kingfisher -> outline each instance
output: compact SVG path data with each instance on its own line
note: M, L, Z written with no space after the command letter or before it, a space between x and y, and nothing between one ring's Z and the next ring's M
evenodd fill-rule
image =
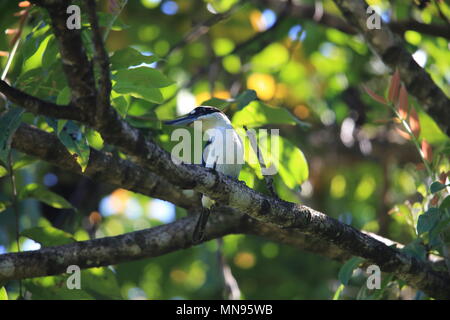
M244 161L243 150L243 145L241 139L228 118L222 111L217 108L209 106L199 106L194 109L188 114L177 119L163 122L168 125L182 125L193 126L195 130L199 130L206 141L207 141L202 150L202 165L207 168L211 168L235 179L239 176ZM199 243L205 238L205 229L211 209L215 202L204 194L201 200L203 209L196 223L193 235L193 243ZM193 125L196 123L200 125Z

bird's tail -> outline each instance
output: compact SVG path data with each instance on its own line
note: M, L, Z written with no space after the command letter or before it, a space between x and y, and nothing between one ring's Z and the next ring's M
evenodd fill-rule
M193 235L193 239L192 237L194 243L198 243L204 240L205 234L205 229L210 213L210 209L206 208L202 208L202 210L196 224Z

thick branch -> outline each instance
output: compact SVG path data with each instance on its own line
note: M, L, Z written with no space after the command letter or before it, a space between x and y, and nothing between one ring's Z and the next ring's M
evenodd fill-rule
M165 225L112 237L107 237L93 240L77 242L61 246L43 248L39 250L17 253L11 253L0 255L0 283L10 280L60 274L65 273L69 265L77 265L81 268L86 268L111 265L134 260L158 256L192 246L192 233L194 229L197 217L190 216ZM236 227L241 216L237 215L217 215L211 217L211 225L208 229L207 240L220 237L241 231Z
M83 173L79 165L55 135L43 131L29 125L22 124L16 132L13 138L12 147L22 152L46 161L65 170L90 177L100 182L106 183L129 190L175 203L179 206L186 208L190 208L196 205L192 198L188 197L177 187L169 183L152 172L137 165L131 162L91 148L88 166Z
M388 26L382 23L381 29L368 29L367 23L368 15L366 12L367 6L366 2L361 0L334 0L342 12L343 16L362 34L370 46L373 52L380 56L384 63L393 69L397 68L400 72L401 78L410 93L415 96L425 109L439 125L447 135L450 135L450 100L438 86L433 81L427 72L417 64L409 52L405 49L404 42L398 37L393 34Z

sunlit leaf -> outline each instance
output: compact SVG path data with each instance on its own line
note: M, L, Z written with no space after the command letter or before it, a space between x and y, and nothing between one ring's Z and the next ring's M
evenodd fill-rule
M52 64L56 61L57 61L57 56L59 52L58 44L54 35L51 35L49 39L43 55L42 56L42 67L47 69L51 67Z
M232 119L233 125L238 126L245 126L249 128L259 127L270 124L289 124L293 125L298 124L303 126L307 125L305 123L299 120L290 113L290 112L283 108L276 108L270 107L263 103L258 101L253 101L247 106L243 109L235 113Z
M133 87L142 88L159 88L166 87L174 83L170 80L158 70L153 68L145 67L137 67L135 68L118 70L116 74L113 75L113 79L118 83L122 85Z
M110 63L112 64L112 70L117 70L130 67L131 66L135 66L139 65L143 63L148 64L158 61L158 58L153 55L145 55L135 49L131 47L127 47L127 48L119 50L114 53L110 59Z
M342 283L337 289L334 295L333 296L332 300L339 300L339 298L341 294L345 287L344 283L343 285Z
M112 89L118 93L129 94L136 97L144 99L151 102L160 103L163 101L163 96L158 88L169 86L173 83L159 71L155 69L146 67L137 67L139 68L127 69L121 69L112 77L116 82Z
M0 167L0 178L4 177L4 176L8 175L8 171L5 167L1 166Z
M5 288L6 287L1 287L0 290L0 300L8 300L8 297L7 292Z
M46 227L36 227L25 230L21 232L22 236L29 238L39 243L44 247L62 245L71 243L76 242L72 235L62 230L49 226Z
M6 210L10 205L11 207L11 202L7 201L1 201L0 204L0 212L2 212Z
M259 149L263 156L264 161L268 169L264 171L272 175L279 175L286 186L292 190L294 190L299 187L302 183L308 179L309 173L309 169L307 161L302 151L286 139L280 136L274 135L268 135L269 132L260 130L258 133L257 142ZM258 176L262 178L260 164L252 147L247 139L244 139L246 152L245 151L246 162L256 171Z
M13 170L18 170L28 166L29 165L34 163L35 161L36 163L36 158L28 156L24 155L26 156L23 156L19 159L14 162L13 166ZM1 168L0 170L0 177L1 175Z

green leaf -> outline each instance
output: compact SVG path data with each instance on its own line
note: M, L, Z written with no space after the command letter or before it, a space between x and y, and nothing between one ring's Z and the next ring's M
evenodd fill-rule
M67 149L71 155L75 158L77 162L80 166L83 173L87 166L89 161L90 149L87 140L85 136L77 125L73 121L61 120L57 122L52 119L47 119L48 124L57 132L57 136Z
M234 99L224 99L216 98L214 97L201 103L202 106L210 106L215 107L222 110L226 108L230 105L234 103L238 104L237 105L237 109L240 110L247 106L250 102L257 99L256 92L253 90L246 90L240 94Z
M235 100L237 104L237 109L240 110L247 106L248 104L257 99L256 91L252 90L246 90L237 96Z
M442 201L440 206L438 207L442 210L450 208L450 195L448 196Z
M33 29L33 31L26 36L26 39L22 47L21 51L24 58L24 61L33 56L39 48L42 43L47 36L50 31L50 26L44 24L46 23L42 23Z
M232 102L232 100L226 100L213 97L213 98L207 100L201 103L202 106L208 106L217 108L221 110L223 110L229 106Z
M4 164L8 164L8 157L10 150L10 146L12 138L15 132L19 126L21 121L21 117L24 111L20 108L12 107L10 109L0 116L0 129L1 127L0 136L0 159Z
M103 12L97 12L98 17L99 21L99 26L102 27L111 28L111 30L116 31L120 31L129 28L129 26L121 21L115 14Z
M429 208L426 212L419 216L417 226L417 231L419 235L420 235L431 230L438 222L440 218L440 210L437 208L432 207L434 208Z
M257 142L259 149L263 156L267 169L268 167L267 173L278 174L289 189L294 189L300 186L303 182L307 180L309 175L309 170L307 161L302 151L286 139L280 136L269 136L267 131L259 130ZM259 162L253 149L250 144L249 139L245 139L245 150L253 150L250 152L245 152L246 159L246 163L255 170L259 178L262 178L262 176Z
M62 230L49 226L45 227L37 227L25 230L20 235L31 239L39 243L44 247L62 245L71 243L76 242L72 235Z
M8 300L8 297L7 292L5 288L6 287L1 287L0 290L0 300Z
M348 285L348 283L352 276L354 269L355 269L365 260L362 258L358 257L354 257L350 259L341 267L338 276L339 281L344 285Z
M120 85L133 87L140 88L159 88L166 87L173 84L173 81L170 80L158 70L152 68L141 66L143 67L139 67L128 69L124 69L118 70L116 74L113 75L113 79Z
M0 167L0 178L4 177L4 176L8 175L8 171L5 167L1 166Z
M343 285L342 283L337 289L334 295L333 296L332 300L339 300L340 295L344 289L345 287L344 283Z
M69 104L71 97L71 92L69 87L67 86L66 86L59 92L56 100L56 104L61 105L65 105Z
M161 104L164 100L160 90L156 88L146 87L148 88L134 86L125 84L116 83L113 87L114 91L121 94L129 94L134 97L146 100L150 102Z
M58 44L54 35L51 35L46 47L44 53L42 57L42 67L46 69L50 68L55 61L57 61L57 56L59 52Z
M7 201L2 201L4 202L0 202L0 212L2 212L6 210L8 206L9 207L11 204L11 202Z
M249 128L260 127L269 124L289 124L293 125L298 124L302 126L310 126L294 117L290 112L283 108L277 108L271 107L259 101L255 101L250 103L247 107L235 113L232 119L232 124L236 126L246 126Z
M23 168L35 162L36 162L36 158L28 156L24 155L26 156L23 156L18 160L15 161L13 165L13 170L18 170Z
M446 185L443 184L438 181L436 181L432 183L430 187L430 191L431 193L435 193L440 191L446 188Z
M116 274L110 269L106 267L100 268L92 268L81 271L82 286L82 290L83 289L90 294L100 299L122 299L120 288L118 283Z
M128 112L129 106L130 106L129 102L123 95L117 97L112 100L112 105L117 111L121 116L123 118L125 118Z
M117 70L139 65L143 63L150 64L159 60L158 58L153 55L149 56L143 54L137 50L131 47L126 48L115 52L110 59L112 66L112 70Z
M59 195L49 190L45 186L35 183L31 183L26 186L20 191L19 196L20 199L33 198L45 203L50 206L60 209L65 208L73 208L71 204L65 199Z
M420 124L421 129L420 133L419 140L425 139L427 141L431 144L440 144L449 141L449 137L444 133L442 131L436 123L427 113L420 110L418 113Z
M81 290L72 290L67 288L67 281L68 275L60 275L56 276L49 276L23 280L23 284L26 289L32 293L33 300L93 300L96 298L84 291L83 288L83 282L82 284ZM83 281L83 278L80 279Z
M425 261L427 252L426 253L426 248L420 243L420 239L417 239L412 242L408 244L404 247L401 250L414 257L418 259L418 260Z

